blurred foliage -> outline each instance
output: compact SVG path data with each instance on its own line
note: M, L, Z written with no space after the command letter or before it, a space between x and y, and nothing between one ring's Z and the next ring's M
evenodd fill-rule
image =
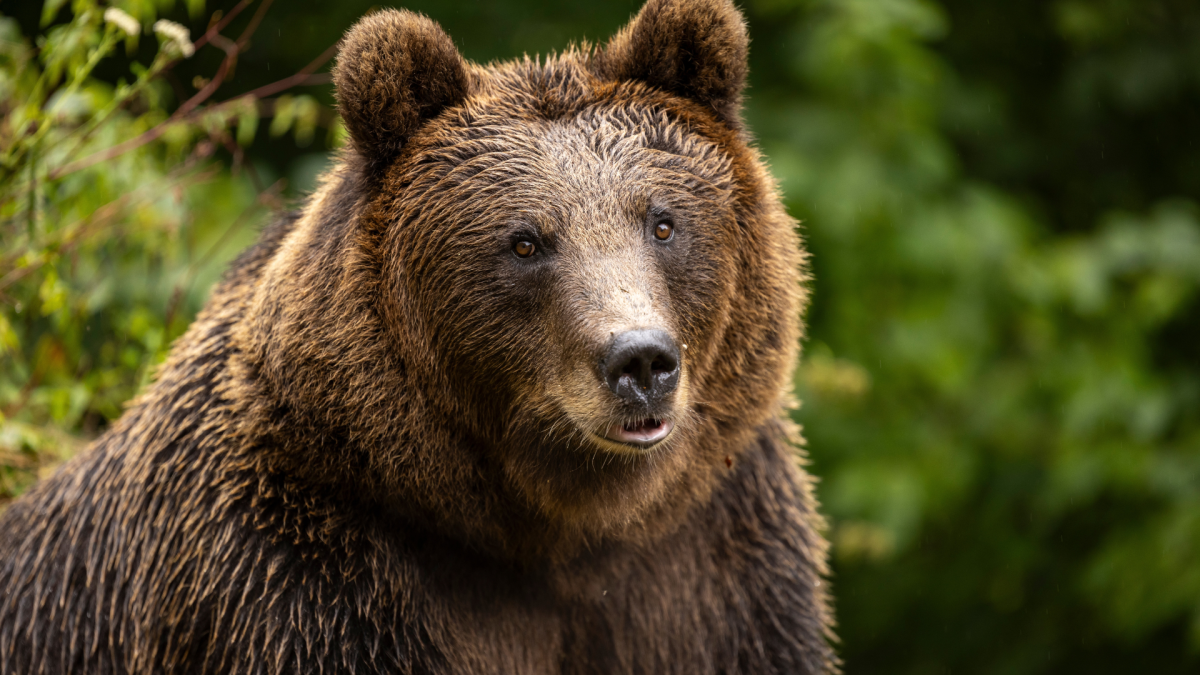
M808 343L796 382L818 490L829 518L842 649L849 673L1192 673L1200 667L1200 206L1200 6L1189 0L746 0L754 47L747 114L813 252L815 282ZM43 466L104 428L187 324L228 257L250 240L266 209L310 187L338 136L330 90L319 77L296 80L307 93L271 99L254 93L311 65L371 3L295 0L284 10L243 12L228 28L255 29L255 43L218 79L229 53L209 43L188 60L146 35L130 39L103 22L97 3L16 7L0 25L0 172L0 339L6 364L0 374L0 497L21 490ZM572 38L601 40L624 22L640 2L553 3L542 0L415 0L406 5L441 21L469 58L482 61L562 48ZM194 2L185 7L145 0L120 4L146 28L161 14L187 25L194 37L247 3L225 6L215 19ZM103 163L63 170L167 122L169 133ZM186 105L215 80L227 103Z
M242 45L214 33L197 41L219 44L223 63L213 79L198 79L186 98L171 88L167 75L195 49L185 26L155 20L172 2L125 2L106 8L91 0L76 0L68 7L61 1L45 3L31 32L13 18L0 16L0 323L0 503L28 485L41 470L75 451L81 444L66 433L91 437L117 417L201 306L208 291L230 257L253 240L261 214L280 205L280 185L258 185L241 147L254 140L260 116L271 115L270 135L293 133L296 143L310 143L322 117L323 107L310 95L265 98L254 93L211 105L207 85L235 64ZM95 72L115 59L123 62L118 75L104 79ZM185 9L199 17L204 3L190 0ZM338 135L332 112L325 108L326 124ZM229 162L214 157L223 148Z
M1162 2L1079 1L998 3L830 0L762 7L755 23L756 75L750 114L795 214L804 220L816 276L810 343L797 380L819 491L832 523L839 616L849 672L925 673L1197 672L1200 632L1200 364L1197 360L1200 250L1200 166L1195 159L1194 107L1178 105L1200 94L1200 5Z

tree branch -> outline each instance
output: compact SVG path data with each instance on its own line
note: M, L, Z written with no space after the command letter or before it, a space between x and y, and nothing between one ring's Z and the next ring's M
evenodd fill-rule
M264 0L250 23L235 43L218 32L253 0L243 0L226 16L216 23L194 44L198 47L209 42L225 51L226 55L212 80L178 109L166 120L138 136L49 172L48 179L54 180L66 175L115 158L155 140L162 136L171 125L180 121L193 119L197 113L208 113L248 98L262 98L297 86L327 83L327 78L312 78L313 72L331 59L336 52L337 44L330 46L316 59L292 76L264 86L201 110L196 110L202 103L212 96L225 78L240 52L260 23L272 0Z

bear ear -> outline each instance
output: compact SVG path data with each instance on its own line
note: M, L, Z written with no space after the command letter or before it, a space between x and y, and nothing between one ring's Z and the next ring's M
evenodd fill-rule
M467 96L468 82L465 62L450 38L437 23L421 15L388 9L364 17L348 31L339 50L333 76L339 110L356 149L376 168L386 167L396 156L406 141L424 122L463 100Z
M739 129L742 94L747 74L748 40L745 21L731 0L649 0L632 21L619 32L597 56L598 75L615 80L639 80L691 99L712 108L721 119Z

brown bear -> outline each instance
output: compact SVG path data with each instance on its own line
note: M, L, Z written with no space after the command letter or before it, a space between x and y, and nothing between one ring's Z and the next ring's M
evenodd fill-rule
M274 225L235 263L148 388L92 447L10 506L0 520L0 673L409 673L582 674L823 673L834 671L821 525L786 415L804 302L804 259L794 227L740 117L748 45L744 21L730 0L652 0L606 46L578 46L554 56L481 66L466 62L435 22L390 9L365 17L345 37L333 75L351 143L302 210Z

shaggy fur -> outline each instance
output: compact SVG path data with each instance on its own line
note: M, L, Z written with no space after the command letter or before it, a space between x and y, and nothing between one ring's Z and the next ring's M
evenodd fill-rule
M799 241L759 157L747 144L737 112L746 69L745 24L729 0L653 0L606 47L482 67L465 62L435 23L406 12L384 11L365 18L347 35L335 73L339 103L353 143L300 213L277 222L232 268L147 390L99 441L0 515L0 673L801 673L834 671L825 585L825 550L808 478L798 467L794 432L784 420L804 301ZM680 385L663 407L677 424L670 438L645 451L603 439L605 426L636 414L608 391L596 364L616 333L644 326L660 327L683 346ZM521 260L511 252L515 240L536 242L538 254ZM664 243L648 235L659 221L672 224L675 236Z

